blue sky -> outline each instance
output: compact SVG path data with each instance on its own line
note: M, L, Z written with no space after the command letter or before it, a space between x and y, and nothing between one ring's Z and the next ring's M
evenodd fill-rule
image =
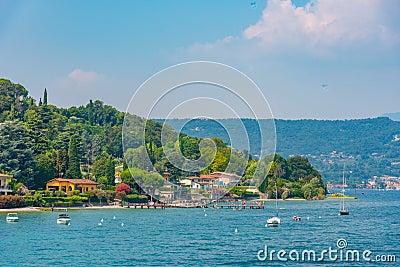
M393 0L354 0L294 1L284 0L256 1L256 7L246 0L204 1L100 1L0 0L0 76L24 85L37 100L46 86L49 92L49 102L63 107L86 104L89 99L99 99L124 111L136 88L153 74L169 66L187 61L200 60L209 60L231 65L246 74L258 84L269 102L274 116L278 118L297 119L301 118L334 119L376 117L384 113L400 111L399 101L400 92L400 2Z

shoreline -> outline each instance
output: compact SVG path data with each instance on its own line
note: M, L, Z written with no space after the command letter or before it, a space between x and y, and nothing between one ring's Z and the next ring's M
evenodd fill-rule
M51 211L51 208L43 207L26 207L18 208L4 209L0 209L0 214L3 213L7 213L14 212L18 213L19 212L23 213L23 212L59 212L67 210L90 210L111 209L124 209L126 208L118 205L109 205L107 206L103 206L83 207L68 207L64 208L58 207L54 208L53 211Z
M0 209L0 213L4 213L17 212L41 212L41 210L39 208L35 207L21 207L23 208L18 208L4 209Z
M72 207L54 207L53 211L48 207L26 207L18 208L4 209L0 209L0 214L4 213L17 212L22 212L20 213L29 212L61 212L71 210L92 210L115 209L129 209L127 206L113 205L103 205L101 206L90 206L82 207L78 206ZM326 201L340 199L342 198L332 198L328 197L321 200L310 200L294 198L290 198L283 200L278 198L278 202L300 202ZM251 203L254 202L275 202L275 199L255 199L251 200L246 200ZM188 208L190 207L184 206L169 206L166 208ZM131 209L135 209L134 206L130 206L130 210ZM151 210L155 206L150 206ZM195 208L194 206L189 208ZM218 203L223 203L221 202L215 202Z

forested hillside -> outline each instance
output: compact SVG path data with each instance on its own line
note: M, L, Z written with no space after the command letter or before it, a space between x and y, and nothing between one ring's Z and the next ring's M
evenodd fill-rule
M277 143L276 152L286 157L293 155L302 155L307 157L310 161L321 173L326 181L330 181L335 183L340 181L344 163L346 167L346 175L350 184L354 184L375 176L389 175L400 176L400 127L400 123L383 117L382 118L351 120L338 120L334 121L322 120L275 120L277 136ZM218 123L211 120L201 119L189 121L181 131L192 136L202 137L215 136L221 137L225 142L229 142L228 131L231 136L237 134L236 129L240 127L240 121L236 119L223 119ZM270 127L266 120L261 120L259 125L255 120L243 119L242 121L246 128L249 135L249 139L252 143L250 152L256 155L261 147L265 147L261 142L259 127ZM174 119L166 122L174 128L181 128L184 120Z
M245 151L233 149L218 136L212 138L212 145L205 145L208 141L203 139L175 132L170 126L121 112L99 100L91 101L83 107L60 108L50 104L48 90L44 88L43 97L38 101L29 96L29 92L23 86L4 79L0 79L0 173L12 175L14 188L16 183L22 184L30 189L43 189L47 181L55 177L76 178L88 178L96 181L104 188L113 188L116 165L123 182L139 190L137 181L141 181L140 186L153 191L162 186L164 179L158 173L162 174L166 169L170 174L170 181L177 182L184 177L215 172L230 172L243 176L240 185L253 185L255 180L262 192L269 192L274 182L278 182L280 194L285 191L284 197L322 198L325 194L325 188L320 175L312 166L307 159L298 156L285 159L278 155L270 155L258 161ZM184 159L210 163L199 169L183 168L186 164ZM162 131L166 139L162 141Z

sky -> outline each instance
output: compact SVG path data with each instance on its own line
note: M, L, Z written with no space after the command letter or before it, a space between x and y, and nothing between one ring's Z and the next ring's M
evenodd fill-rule
M173 65L193 61L212 61L231 66L246 75L258 86L268 102L274 118L291 119L345 119L375 117L385 113L400 112L400 85L400 2L396 0L299 0L295 1L285 0L252 1L246 0L204 0L184 1L172 0L98 1L62 0L58 1L44 0L0 0L0 76L24 85L36 100L42 96L44 88L48 89L49 103L64 107L84 105L91 99L98 99L123 111L127 110L130 101L141 84L158 72ZM192 91L201 92L200 96L214 97L211 87L189 86L179 94L179 101L199 96ZM207 105L197 104L190 114L176 114L177 117L195 116L193 110L205 109ZM165 117L168 112L168 104L163 108L153 117ZM230 97L218 92L216 98L224 100Z

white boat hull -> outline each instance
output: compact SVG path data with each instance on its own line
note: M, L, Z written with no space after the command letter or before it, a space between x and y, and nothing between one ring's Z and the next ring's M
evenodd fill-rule
M19 218L17 214L15 213L9 213L11 214L7 214L6 218L6 222L10 223L13 222L18 222L19 220Z
M62 224L66 225L70 224L71 219L61 218L62 219L57 219L57 224Z
M281 221L279 217L273 217L269 219L268 218L266 226L269 227L275 227L280 226L278 225L282 222Z

